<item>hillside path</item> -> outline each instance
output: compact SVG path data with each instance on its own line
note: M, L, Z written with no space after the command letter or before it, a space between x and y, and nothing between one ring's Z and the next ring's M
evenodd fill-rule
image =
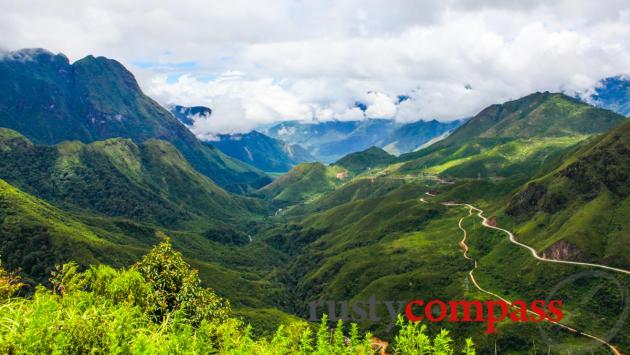
M512 302L504 298L499 295L484 289L480 286L475 278L474 273L478 266L478 261L468 256L468 252L469 248L466 242L468 235L467 231L462 224L465 219L473 215L473 211L477 211L477 216L482 219L482 225L487 228L498 230L508 234L510 241L519 246L528 249L536 259L543 261L585 266L597 267L627 274L630 274L630 271L597 264L565 261L545 258L539 256L533 248L517 241L516 240L514 234L509 231L489 224L487 218L483 216L483 210L466 203L442 203L442 205L449 206L463 206L468 208L468 215L461 218L458 223L458 227L463 233L463 237L459 244L460 248L462 249L464 258L474 262L474 267L469 272L470 279L476 289L483 293L506 302L507 304L512 305ZM594 340L608 347L614 355L623 355L616 347L605 340L594 335L580 331L567 325L554 321L548 320L549 322L573 333L579 334ZM419 198L422 203L430 203L423 198ZM426 191L427 196L436 196ZM537 313L527 310L528 313L535 315Z

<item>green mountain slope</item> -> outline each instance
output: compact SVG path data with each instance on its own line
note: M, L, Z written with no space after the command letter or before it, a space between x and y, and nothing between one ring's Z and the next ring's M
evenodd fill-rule
M533 94L520 99L488 107L456 130L447 138L427 148L399 157L398 162L402 163L399 170L403 172L421 171L455 177L473 178L494 176L499 177L509 177L515 175L533 176L548 164L590 137L608 131L624 119L621 115L593 107L565 95L545 92Z
M482 111L448 137L442 144L449 144L453 142L461 142L471 138L490 138L503 137L518 138L571 136L606 132L620 122L623 117L610 111L595 108L578 100L563 94L545 92L532 94L522 98L499 105L492 105Z
M58 208L38 198L19 190L0 179L0 249L3 265L11 269L18 269L29 284L47 283L55 266L70 261L75 261L82 267L103 263L115 266L128 266L168 235L177 249L183 252L189 262L197 269L204 285L211 287L223 296L230 297L238 313L265 326L261 331L277 324L279 320L266 315L270 312L277 316L286 317L284 313L271 308L270 301L260 295L271 295L280 287L266 279L266 275L283 259L281 255L263 243L255 242L244 245L231 245L213 240L212 235L169 230L118 218L73 213ZM251 309L265 309L260 315Z
M0 177L28 192L48 201L70 208L86 210L111 216L125 217L144 222L150 222L169 227L181 226L185 223L204 220L225 222L246 217L264 211L261 202L226 192L205 176L197 173L171 143L157 140L149 140L137 145L132 140L119 138L85 144L78 142L64 142L54 146L34 145L14 131L2 129L0 133Z
M622 267L630 266L630 222L627 217L630 206L630 121L626 120L623 124L565 159L562 165L548 174L525 185L510 199L505 211L520 238L533 245L544 254L554 258L599 262Z
M270 199L282 204L292 204L301 202L315 197L325 192L332 191L337 185L341 184L348 174L343 168L326 166L320 163L303 163L298 165L285 174L279 177L272 183L258 190L258 194L266 199Z
M119 265L121 260L131 260L139 254L132 244L120 248L112 254L115 244L99 236L95 230L63 211L37 198L27 194L17 189L0 179L0 251L4 263L12 269L19 268L27 275L33 277L48 277L54 265L70 260L76 260L83 265L95 264L101 261Z
M85 143L117 137L129 138L138 143L154 138L170 142L182 153L194 168L225 188L235 191L243 191L253 187L259 187L269 182L268 178L258 170L239 161L233 160L214 148L201 143L191 132L165 109L142 93L133 75L117 61L101 57L88 56L71 64L63 54L56 55L41 49L27 49L9 53L0 63L0 126L13 129L23 134L36 143L55 144L65 140L78 140Z
M215 140L208 142L226 154L234 158L256 167L267 172L286 172L296 165L303 162L311 162L317 160L298 144L287 144L278 139L272 138L256 131L253 131L245 134L218 135Z
M469 212L462 207L444 207L440 201L463 201L479 206L502 227L514 230L518 238L542 251L549 257L555 256L600 262L628 269L630 262L627 258L628 210L628 123L621 116L583 104L559 94L536 94L493 109L478 117L482 129L466 125L443 142L409 155L320 194L278 217L285 224L271 227L263 233L263 240L287 256L287 263L276 277L286 288L277 306L297 314L307 315L309 301L331 300L366 301L373 295L379 300L442 299L495 299L474 288L468 273L476 264L464 258L459 244L463 236L457 222ZM506 235L481 226L479 217L470 216L461 221L468 232L469 256L477 260L476 281L485 289L512 300L523 299L528 301L550 297L550 290L575 276L594 271L587 267L545 263L534 259L528 251L509 242ZM530 353L546 342L540 331L553 337L552 351L577 351L590 343L586 337L556 329L552 326L502 322L499 334L487 336L480 324L427 324L430 330L446 327L455 334L473 335L482 353ZM614 280L594 278L578 281L555 295L565 300L566 324L602 337L614 326L624 304ZM383 337L391 337L387 325L387 309L381 307L379 323L366 321L362 324ZM623 349L630 344L628 325L624 323L611 342ZM630 279L615 274L622 288L630 284ZM451 181L435 180L433 174L455 177ZM542 177L519 189L532 175ZM438 196L424 195L431 190Z
M343 167L353 174L357 174L376 166L384 165L393 160L394 157L381 148L376 147L372 147L363 151L349 154L334 163L333 165Z

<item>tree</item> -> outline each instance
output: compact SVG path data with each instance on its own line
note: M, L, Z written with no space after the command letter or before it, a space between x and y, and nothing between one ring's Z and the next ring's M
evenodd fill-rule
M149 303L153 305L152 313L157 321L161 321L172 312L178 312L193 324L198 325L202 320L215 321L224 321L230 314L230 305L228 301L218 296L211 290L200 286L200 281L197 270L192 269L188 263L184 260L181 254L173 249L168 239L155 247L134 266L140 273L149 282L153 289Z

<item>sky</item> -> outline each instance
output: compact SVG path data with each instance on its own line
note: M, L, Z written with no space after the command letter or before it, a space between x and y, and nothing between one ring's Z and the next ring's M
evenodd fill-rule
M592 89L601 78L630 72L630 1L601 0L597 1L567 0L554 1L514 0L383 0L303 1L297 0L231 1L154 0L122 1L69 1L0 0L0 50L15 50L28 47L40 47L65 54L73 61L89 54L104 56L118 60L134 73L144 92L162 104L203 105L213 108L213 116L196 127L201 134L246 132L260 125L292 119L321 121L335 119L389 118L404 122L426 119L450 120L472 116L488 105L520 97L536 91L562 91L570 94ZM366 104L364 111L357 107L356 102ZM401 94L409 98L399 103Z

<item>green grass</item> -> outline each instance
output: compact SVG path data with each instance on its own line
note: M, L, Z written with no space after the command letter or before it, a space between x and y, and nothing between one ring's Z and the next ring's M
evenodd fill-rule
M114 217L123 217L145 223L149 222L172 228L191 227L196 225L200 228L216 223L237 219L247 219L266 212L266 205L260 201L226 192L205 176L197 172L171 144L157 140L150 140L138 145L127 139L110 139L86 145L79 142L65 142L56 146L22 145L0 152L0 177L27 192L71 210L82 210Z
M338 185L343 182L335 176L345 170L343 168L326 166L320 163L303 163L294 167L287 173L277 178L270 184L258 190L258 194L266 199L271 200L281 205L293 204L308 200L320 194L331 191Z
M346 169L353 174L357 174L374 167L386 165L393 160L394 157L382 149L377 147L372 147L363 151L349 154L334 163L333 166L339 166Z
M630 223L626 217L630 203L628 183L630 160L628 153L630 149L630 122L627 121L608 134L583 147L563 160L562 164L548 173L525 184L510 199L504 211L497 211L508 225L512 227L519 235L541 251L547 250L560 242L572 249L572 259L600 262L615 266L626 267L630 264L627 248Z

